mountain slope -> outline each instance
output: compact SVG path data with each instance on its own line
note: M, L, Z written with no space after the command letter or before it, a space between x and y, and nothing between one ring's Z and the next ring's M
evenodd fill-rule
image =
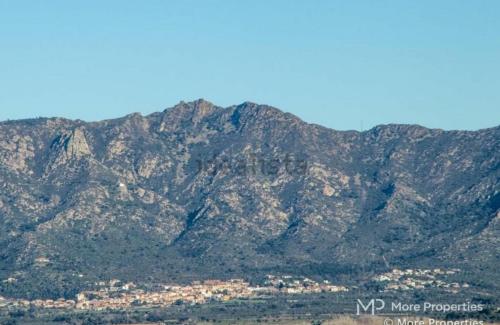
M441 266L477 270L478 274L494 275L499 261L500 155L500 127L473 132L433 130L411 125L384 125L362 133L351 131L340 132L305 123L296 117L268 106L247 103L223 109L201 99L146 116L132 114L119 119L88 123L57 118L0 122L0 279L12 279L0 284L5 295L34 296L70 295L98 279L120 278L126 280L157 282L180 282L203 278L246 277L254 280L269 272L283 272L352 280L361 279L375 272L398 266Z

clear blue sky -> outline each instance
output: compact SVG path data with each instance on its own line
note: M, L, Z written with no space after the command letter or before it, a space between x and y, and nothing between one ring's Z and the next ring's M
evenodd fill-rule
M151 113L171 106L182 100L192 100L202 97L224 107L247 101L269 104L293 113L308 121L339 129L366 129L380 123L412 123L447 129L475 129L500 125L500 1L414 1L332 1L277 1L218 1L210 0L188 1L156 0L134 1L79 1L57 0L44 1L0 0L0 120L42 116L59 116L89 120L117 117L133 112Z

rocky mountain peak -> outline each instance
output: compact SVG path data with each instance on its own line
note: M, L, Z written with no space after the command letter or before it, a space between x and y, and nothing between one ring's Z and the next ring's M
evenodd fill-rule
M203 99L199 99L191 102L186 102L182 101L171 108L166 109L163 113L164 114L160 125L159 131L172 131L182 124L189 123L196 125L202 120L216 111L219 108L210 102Z
M164 113L169 113L173 114L173 113L181 115L189 115L193 117L203 117L208 115L217 109L217 108L214 104L201 98L194 101L188 102L182 101L172 107L165 110Z

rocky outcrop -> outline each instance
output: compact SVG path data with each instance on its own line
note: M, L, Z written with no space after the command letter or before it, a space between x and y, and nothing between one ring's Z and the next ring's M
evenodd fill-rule
M84 129L79 126L71 131L64 131L53 140L50 150L51 150L52 161L49 168L53 168L59 165L67 163L72 160L78 160L84 157L91 156L91 151L85 136Z

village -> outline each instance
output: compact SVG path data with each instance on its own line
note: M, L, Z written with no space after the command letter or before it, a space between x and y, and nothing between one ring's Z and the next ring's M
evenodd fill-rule
M301 294L327 292L341 292L348 291L347 287L332 284L326 280L320 283L305 277L267 275L264 286L252 286L246 281L239 279L234 279L225 281L219 280L196 281L188 285L156 285L154 291L147 291L131 282L125 283L115 279L108 282L99 282L95 284L100 289L92 291L85 291L78 294L75 300L60 299L56 300L38 300L8 299L0 297L0 307L27 308L32 307L54 309L106 310L111 309L125 309L133 307L164 307L176 304L203 304L212 301L227 301L244 298L248 299L266 295L289 294Z
M442 288L457 292L461 288L468 288L469 284L465 283L461 284L454 282L448 283L442 279L448 276L459 273L460 269L443 270L438 268L435 269L405 269L407 270L394 269L390 272L375 276L372 280L383 283L385 290L389 291L392 290L407 290L431 288Z
M12 299L0 297L0 308L31 308L97 310L112 310L142 307L165 307L173 305L190 304L203 304L215 301L225 302L237 299L249 299L282 294L288 295L299 294L346 292L350 290L345 286L332 284L327 279L319 282L306 277L287 275L267 275L262 285L253 286L247 281L240 279L195 281L188 285L164 284L156 284L152 286L143 286L130 282L125 282L115 279L93 283L96 289L81 292L73 299L41 300ZM414 290L430 288L441 288L457 293L460 289L469 287L468 283L446 282L446 277L460 273L459 269L444 270L437 268L435 269L397 269L372 277L373 281L381 283L383 287L383 291Z

